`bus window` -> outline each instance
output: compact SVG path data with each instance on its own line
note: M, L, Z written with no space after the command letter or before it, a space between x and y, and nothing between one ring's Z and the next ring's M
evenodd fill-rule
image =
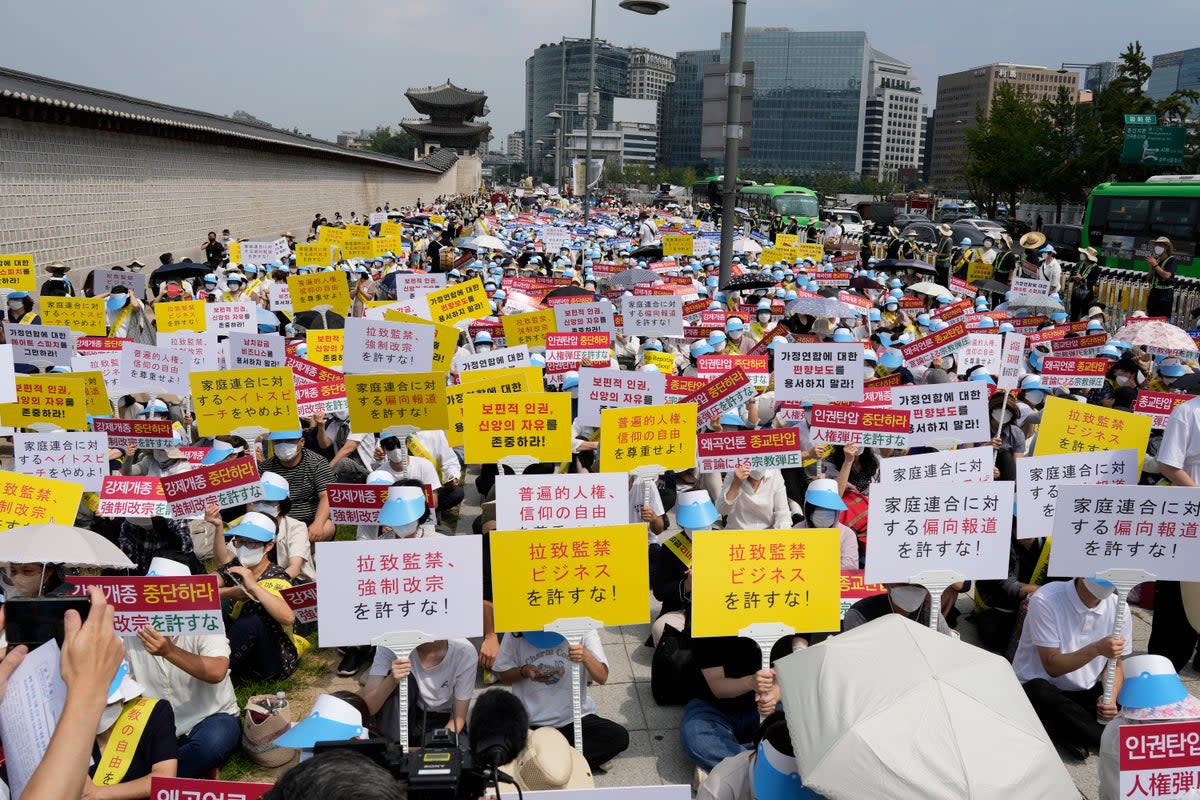
M1128 197L1096 197L1093 202L1093 208L1090 224L1093 229L1100 229L1106 234L1132 236L1142 236L1146 234L1150 202L1150 198Z
M1154 199L1150 216L1150 236L1165 236L1176 241L1194 241L1196 237L1198 217L1197 212L1198 199L1183 197L1166 197Z

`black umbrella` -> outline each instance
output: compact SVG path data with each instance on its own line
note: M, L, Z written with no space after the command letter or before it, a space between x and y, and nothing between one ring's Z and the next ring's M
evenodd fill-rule
M151 272L151 279L156 282L172 279L180 280L209 274L213 269L206 264L201 264L187 261L163 265Z
M556 288L552 290L545 295L544 299L567 297L572 297L587 296L598 302L599 298L595 293L578 286L571 285Z
M660 260L663 256L663 249L661 243L653 243L651 244L643 245L632 251L631 256L635 258Z
M1172 384L1172 388L1184 392L1192 394L1200 394L1200 373L1190 373L1179 378Z
M850 280L849 287L858 290L881 290L885 288L883 285L872 279L864 276L856 276Z
M725 286L721 287L721 291L742 291L760 289L769 289L774 287L776 283L772 277L759 274L746 274L734 277Z
M1002 293L1008 292L1009 287L1002 283L991 279L973 281L971 285L980 290L985 292Z
M932 264L913 259L902 259L893 263L896 267L902 269L910 269L916 271L923 272L936 273L936 267Z
M429 221L430 215L426 214L421 214L403 218L403 223L414 225L427 225Z

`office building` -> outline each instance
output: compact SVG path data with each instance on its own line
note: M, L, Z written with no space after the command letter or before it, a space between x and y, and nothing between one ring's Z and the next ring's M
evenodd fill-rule
M1114 61L1107 61L1094 64L1086 68L1084 75L1083 90L1092 92L1093 97L1105 89L1118 75L1120 64Z
M606 167L613 166L620 168L633 164L656 165L659 136L656 121L658 103L648 99L615 98L613 109L614 121L606 130L593 130L592 145L593 159L604 159ZM566 162L585 159L586 151L586 129L579 128L569 132L566 137Z
M523 161L524 151L524 131L516 131L509 134L506 138L506 155L512 158Z
M1189 89L1195 91L1200 91L1200 47L1153 56L1152 62L1152 73L1147 84L1146 91L1147 95L1156 100L1163 100L1176 91Z
M877 50L871 50L871 57L864 133L862 174L872 176L880 181L914 182L921 172L924 162L924 145L928 108L908 65Z
M956 73L939 76L936 105L937 119L933 134L935 138L930 169L930 181L935 188L943 190L964 188L962 169L966 159L966 131L975 127L977 114L990 111L998 85L1007 84L1026 89L1036 100L1056 98L1059 88L1067 88L1074 98L1078 93L1080 77L1078 73L1035 66L1001 63L982 66Z
M701 134L705 67L720 62L720 50L679 51L675 58L675 71L674 82L668 86L661 100L659 151L659 163L667 167L697 167L702 164L701 149Z
M654 52L645 48L629 48L628 76L626 96L633 99L650 100L658 102L675 79L675 60L670 56Z

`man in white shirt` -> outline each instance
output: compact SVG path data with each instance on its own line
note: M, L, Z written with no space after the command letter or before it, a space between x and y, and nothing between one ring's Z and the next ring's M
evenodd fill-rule
M1032 595L1013 664L1017 676L1052 741L1074 756L1085 759L1089 750L1098 750L1104 726L1096 719L1112 720L1118 711L1115 702L1103 703L1103 675L1109 659L1118 659L1113 698L1119 693L1123 678L1120 657L1132 652L1132 640L1113 637L1117 600L1111 583L1090 577L1045 584ZM1132 631L1131 614L1126 606L1123 631Z
M1050 282L1052 292L1057 292L1061 291L1062 285L1062 268L1056 257L1056 252L1052 245L1046 245L1042 251L1044 258L1039 271L1039 279Z
M466 638L427 642L417 647L408 658L398 658L394 652L384 647L378 647L361 694L375 717L377 727L391 739L396 739L399 730L398 687L400 680L410 681L408 732L410 746L421 746L430 732L441 728L460 733L465 730L468 708L473 695L479 653Z
M657 237L657 230L654 224L650 219L649 212L643 211L640 216L640 221L638 231L639 245L646 245L653 244Z

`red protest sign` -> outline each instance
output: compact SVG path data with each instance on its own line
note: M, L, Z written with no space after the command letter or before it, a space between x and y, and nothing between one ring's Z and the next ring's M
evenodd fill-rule
M91 353L121 351L125 344L134 341L129 338L123 338L92 336L81 336L76 341L76 349L82 354Z
M611 351L612 333L608 331L602 332L554 332L546 334L545 361L545 379L548 385L561 386L564 374L569 371L578 370L581 366L608 367L611 363Z
M134 447L142 449L156 449L171 448L174 444L174 432L171 420L131 420L97 417L92 419L92 431L107 434L109 446L119 448Z
M1051 344L1052 351L1055 356L1078 357L1094 355L1109 341L1106 333L1098 333L1090 335L1071 338L1065 338L1054 340Z
M222 781L153 776L151 782L150 797L154 800L259 800L273 785L268 783L257 783Z
M819 286L847 286L853 276L849 271L833 271L831 272L822 272L816 273L811 276L812 280ZM848 259L852 261L857 259Z
M840 583L841 615L842 619L850 607L859 600L886 593L887 589L885 585L880 583L866 583L865 574L863 570L842 570Z
M190 635L224 635L224 630L217 574L199 576L127 577L100 577L78 576L71 579L74 595L84 595L89 587L99 587L114 610L114 628L119 636L135 636L139 628L150 626L165 636Z
M788 334L788 330L780 322L772 330L766 332L763 336L751 349L748 354L751 355L760 355L767 354L770 345L775 337L781 337L786 338Z
M909 410L858 408L846 406L814 405L811 410L810 432L813 444L844 444L857 443L868 447L907 448L911 423Z
M901 374L897 372L881 378L864 382L864 397L861 405L869 407L890 407L892 389L900 385Z
M667 402L678 402L682 399L691 395L706 385L707 381L698 377L666 375L665 391Z
M296 621L302 623L315 623L317 619L317 591L315 582L306 583L282 589L279 593L285 602L295 613Z
M311 416L319 412L330 413L341 411L348 411L347 391L343 377L339 375L338 380L318 383L301 383L296 385L295 392L298 412L301 417Z
M1191 721L1121 725L1118 737L1120 744L1120 798L1163 798L1186 797L1196 786L1195 778L1200 764L1200 722Z
M98 507L96 512L98 516L111 518L169 516L170 512L160 480L156 477L105 476L102 483Z
M331 520L336 524L363 525L377 525L379 512L385 503L389 486L385 485L375 485L330 483L326 486Z
M725 472L742 465L755 469L783 469L802 466L802 450L799 427L781 428L699 434L697 438L698 459L697 464L700 472Z
M1051 388L1058 387L1091 389L1102 387L1111 362L1106 359L1082 358L1066 358L1047 356L1042 359L1041 381L1043 386Z
M222 509L246 504L262 498L262 493L258 470L253 455L239 458L206 467L200 467L183 474L161 478L164 494L174 516L184 518L203 512L209 505L215 504Z
M925 301L922 297L911 295L906 295L900 298L899 307L903 310L923 310L925 307Z
M754 387L766 387L770 384L769 363L768 355L704 355L697 358L697 376L705 380L711 380L735 368L740 368L747 376Z
M930 312L930 316L947 322L957 319L961 317L971 310L972 306L969 300L963 300L935 309Z
M861 309L868 310L873 306L872 302L867 298L860 295L845 291L841 291L838 295L838 300L844 304Z
M951 277L949 287L954 293L970 297L974 297L977 294L978 290L965 280L957 277Z
M949 355L966 346L968 342L968 335L965 324L960 321L940 331L926 335L909 344L900 347L906 366L919 366L929 363L936 357Z
M1064 338L1071 334L1085 333L1088 320L1077 321L1033 332L1028 335L1028 344L1032 345ZM1013 320L1014 327L1017 321Z
M343 379L343 374L301 357L289 350L285 358L285 366L290 368L298 382L312 382L316 383L337 381Z
M1165 428L1167 419L1176 406L1193 399L1194 395L1168 392L1154 392L1139 390L1131 410L1135 413L1152 416L1152 428L1159 429Z
M697 424L704 425L725 411L735 408L756 397L756 392L743 371L739 368L735 368L711 381L703 387L678 402L685 403L694 402L697 407Z

